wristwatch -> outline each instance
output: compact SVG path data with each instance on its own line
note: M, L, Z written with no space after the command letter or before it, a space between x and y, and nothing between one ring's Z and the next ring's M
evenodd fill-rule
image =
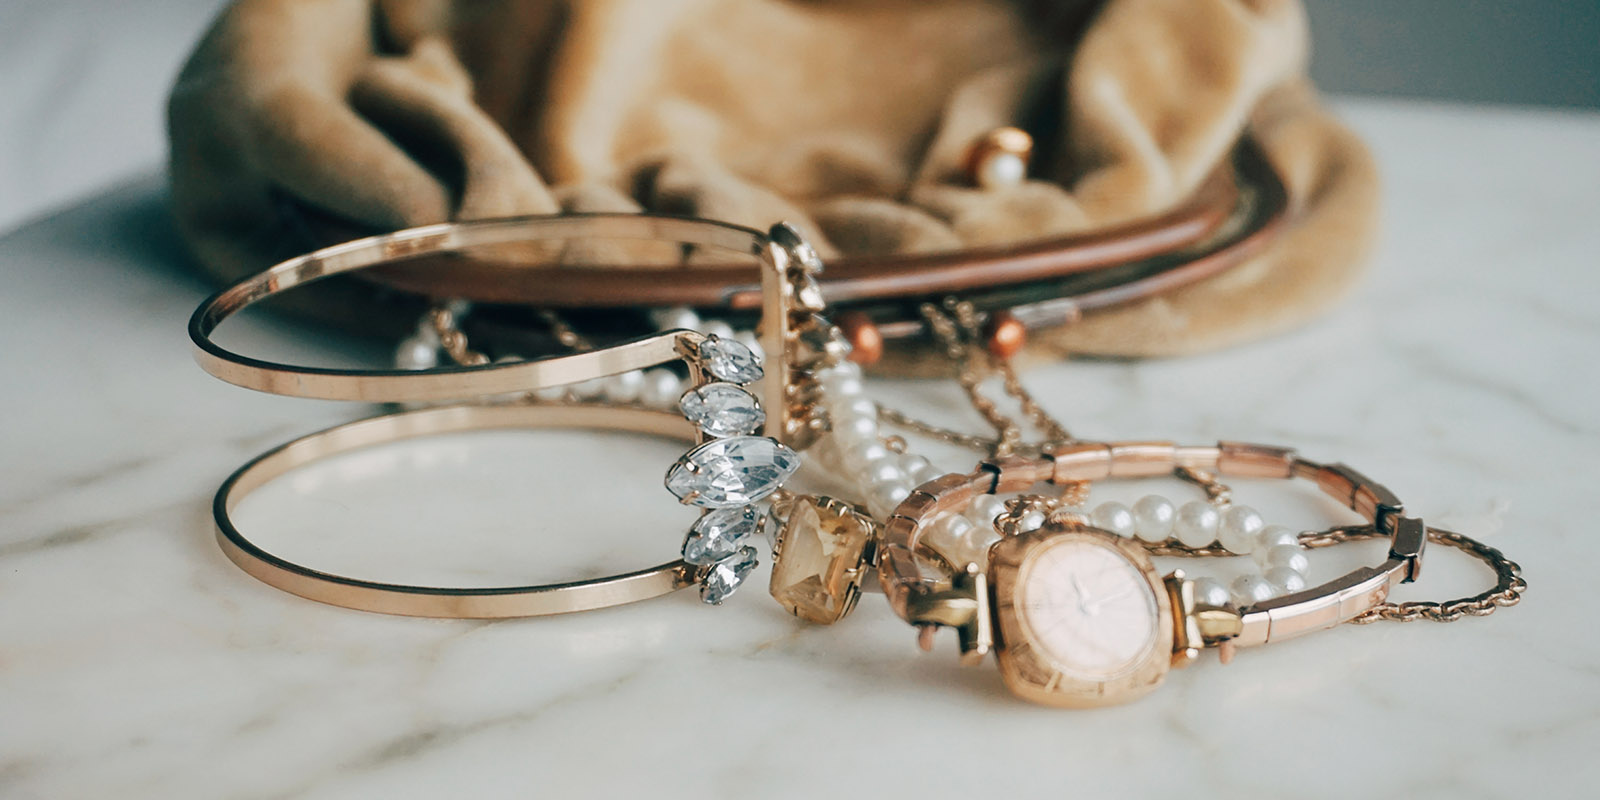
M956 629L963 663L978 663L995 652L1007 687L1023 698L1050 705L1082 708L1134 700L1157 687L1171 668L1196 662L1203 648L1220 647L1229 658L1234 648L1286 639L1357 618L1384 602L1392 586L1416 579L1428 531L1420 519L1406 516L1392 492L1343 465L1313 463L1284 448L1230 442L1196 447L1159 442L1077 443L1055 446L1039 456L991 459L969 474L952 474L922 484L885 523L879 559L880 580L893 611L919 628L925 649L939 626ZM989 564L949 565L918 542L933 517L967 506L977 495L1022 492L1042 483L1067 485L1116 478L1159 477L1184 467L1233 477L1306 479L1368 519L1370 531L1391 541L1386 560L1322 585L1242 607L1197 603L1193 583L1180 571L1161 576L1143 547L1131 540L1094 527L1076 513L1054 514L1037 530L1003 537L989 549Z

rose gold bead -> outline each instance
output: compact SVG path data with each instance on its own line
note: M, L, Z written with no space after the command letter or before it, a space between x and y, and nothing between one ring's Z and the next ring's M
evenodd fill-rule
M884 350L884 340L881 332L866 314L857 311L843 313L837 317L836 324L852 347L850 359L864 366L869 366L875 363L882 357Z
M1027 333L1025 326L1014 315L1007 311L1000 311L992 313L985 327L986 342L989 352L997 358L1008 359L1020 352L1026 343Z

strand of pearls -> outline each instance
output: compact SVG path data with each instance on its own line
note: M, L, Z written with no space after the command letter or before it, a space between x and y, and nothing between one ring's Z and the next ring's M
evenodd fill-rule
M1102 502L1086 513L1095 527L1154 544L1175 540L1192 548L1218 544L1233 554L1253 555L1263 574L1241 576L1229 586L1212 577L1196 578L1197 600L1208 605L1247 605L1304 589L1309 562L1295 534L1284 526L1267 526L1259 513L1249 506L1233 505L1221 509L1201 500L1177 506L1163 497L1148 494L1130 507L1118 501ZM891 452L883 443L876 403L866 396L859 366L851 361L820 371L824 403L833 426L811 453L864 489L866 505L874 516L884 518L918 486L945 473L921 455ZM932 520L922 540L958 567L969 563L986 564L988 548L1001 537L994 521L1006 511L1004 499L990 495L978 496L962 513L947 513ZM1046 521L1043 511L1029 511L1018 523L1021 531L1036 529Z
M1229 587L1213 577L1195 578L1197 600L1205 605L1220 606L1230 601L1238 605L1250 605L1305 588L1309 562L1296 534L1284 526L1266 525L1258 511L1246 505L1231 505L1220 509L1204 501L1190 501L1178 506L1160 495L1146 495L1129 507L1117 501L1100 503L1089 515L1097 527L1154 544L1175 541L1194 549L1217 545L1236 555L1252 555L1262 574L1239 576Z
M819 371L818 376L823 388L823 402L832 427L814 449L819 457L845 477L864 487L864 498L868 509L875 517L886 518L916 487L946 473L921 455L893 452L885 444L880 430L876 403L866 396L859 365L846 361Z

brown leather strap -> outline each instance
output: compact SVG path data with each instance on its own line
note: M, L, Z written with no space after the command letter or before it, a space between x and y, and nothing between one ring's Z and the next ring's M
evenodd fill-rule
M1258 149L1248 144L1236 152L1234 172L1241 177L1236 205L1225 222L1211 237L1191 247L1142 260L1030 283L995 285L961 294L983 313L1006 308L1030 329L1044 329L1074 322L1084 312L1158 295L1225 271L1262 251L1285 225L1291 207L1286 189ZM524 354L552 352L560 348L543 325L520 308L484 306L466 322L473 339L504 351ZM840 284L824 284L824 293L839 311L862 311L888 340L922 336L925 324L917 306L944 296L940 293L842 303L833 296ZM642 315L625 315L609 309L577 309L567 313L572 322L602 339L637 335ZM729 295L740 307L757 298L738 289ZM738 324L740 311L731 309L729 321ZM837 272L831 264L826 275Z

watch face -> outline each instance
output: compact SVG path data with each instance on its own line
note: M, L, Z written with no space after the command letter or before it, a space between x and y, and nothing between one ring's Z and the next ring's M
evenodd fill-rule
M1157 644L1160 625L1157 599L1142 569L1118 549L1092 537L1067 535L1045 543L1027 559L1018 577L1017 609L1034 648L1041 652L1065 674L1083 680L1105 682L1138 668Z

